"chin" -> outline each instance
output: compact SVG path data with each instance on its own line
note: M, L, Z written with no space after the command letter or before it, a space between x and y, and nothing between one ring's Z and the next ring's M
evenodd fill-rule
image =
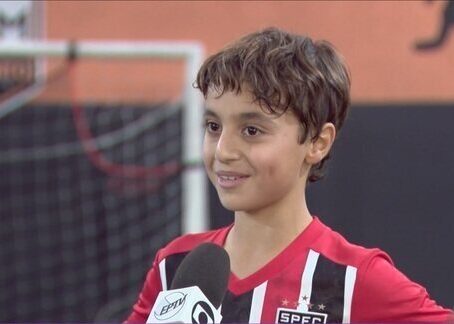
M245 199L237 199L227 198L219 196L220 201L223 207L227 209L228 210L235 212L236 211L241 210L248 204L243 200Z
M256 210L260 208L257 204L254 204L249 200L244 197L232 199L219 197L221 203L224 208L228 210L233 212L242 211L249 211Z
M226 209L234 212L240 210L239 208L241 204L236 203L231 201L225 201L224 199L220 199L221 205Z

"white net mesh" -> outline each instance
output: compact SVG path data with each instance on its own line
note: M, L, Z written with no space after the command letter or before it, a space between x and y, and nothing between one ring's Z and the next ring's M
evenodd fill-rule
M0 265L0 322L56 321L121 321L125 317L138 293L156 250L181 232L182 113L181 104L167 103L83 103L78 115L73 102L47 103L35 101L1 118L0 154L0 213L2 220L0 231ZM89 138L81 138L81 122L89 129ZM60 81L58 89L63 89Z

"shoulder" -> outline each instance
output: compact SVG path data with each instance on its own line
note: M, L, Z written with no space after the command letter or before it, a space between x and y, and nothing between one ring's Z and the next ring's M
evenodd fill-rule
M322 233L316 243L314 248L322 255L333 262L340 264L357 268L364 268L373 259L378 257L388 261L388 262L392 264L391 258L383 251L377 248L368 248L349 242L344 236L322 223L320 220L316 219L320 228L320 232Z
M452 312L436 304L430 297L425 288L411 280L396 268L388 254L377 248L366 248L349 242L340 234L320 222L321 232L320 238L316 243L317 252L332 262L343 265L351 270L348 280L346 275L345 284L349 284L352 295L351 314L351 320L367 322L391 321L398 322L404 321L411 322L415 321L438 322L446 321Z
M158 262L163 259L171 255L176 254L181 254L187 253L192 250L200 244L209 242L215 244L222 245L229 230L230 230L231 226L227 226L229 227L225 227L201 233L191 234L186 234L176 238L169 243L158 252L157 259Z
M148 272L145 283L139 296L138 300L134 306L132 312L127 321L131 323L144 323L157 297L158 293L162 290L166 290L171 284L173 276L180 263L186 254L202 243L209 242L222 245L228 232L230 227L223 228L202 233L194 234L189 234L181 236L175 239L158 251L153 262L153 265Z
M442 322L447 321L449 317L453 315L452 311L439 306L430 296L424 287L413 281L395 267L389 260L378 255L371 259L363 266L362 271L358 273L355 296L353 302L356 320L368 320L393 321L398 322L402 321L413 322L419 321L430 322Z

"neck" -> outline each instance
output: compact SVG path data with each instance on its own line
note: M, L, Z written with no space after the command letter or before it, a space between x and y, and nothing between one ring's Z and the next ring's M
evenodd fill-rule
M248 251L252 253L277 253L281 251L291 242L308 226L312 219L312 217L307 207L304 192L299 192L292 197L270 207L264 208L253 212L239 211L235 212L235 217L234 226L228 236L226 243L230 249L235 250L235 247L241 247L243 253L248 254Z
M254 212L247 212L241 211L235 212L235 223L228 235L224 246L230 256L232 272L239 278L244 278L255 272L266 264L280 253L308 226L312 219L306 205L305 198L299 200L299 204L283 204L281 208L268 208Z
M312 218L304 200L299 208L286 208L286 210L274 211L264 211L260 213L235 212L235 223L231 235L232 240L242 246L248 246L252 247L256 250L261 248L266 249L273 247L273 249L283 249L291 242L308 226Z

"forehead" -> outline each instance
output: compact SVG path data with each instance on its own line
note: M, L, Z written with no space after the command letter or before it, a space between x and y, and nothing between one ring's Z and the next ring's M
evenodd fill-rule
M210 115L223 119L242 120L258 120L274 124L301 125L298 119L289 108L285 113L281 114L271 112L259 105L255 100L252 94L248 91L243 91L239 93L230 91L226 91L223 93L213 90L209 90L205 100L205 116Z
M224 93L214 90L209 90L205 100L205 109L206 113L214 113L225 116L242 114L243 115L248 115L251 117L257 116L270 119L275 119L279 117L279 115L268 111L259 105L249 91L243 91L238 93L230 91L225 91Z

